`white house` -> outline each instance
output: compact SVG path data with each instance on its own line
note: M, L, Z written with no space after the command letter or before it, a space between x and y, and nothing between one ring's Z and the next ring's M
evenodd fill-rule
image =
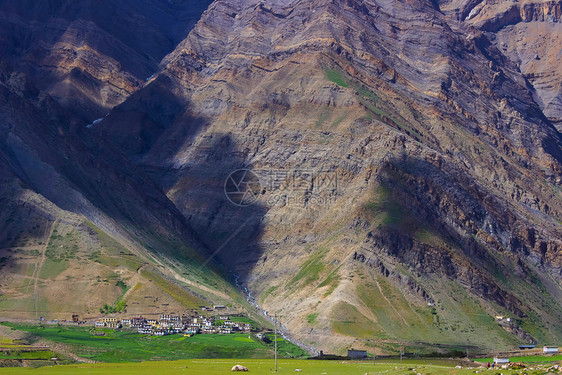
M510 362L509 358L503 357L494 357L493 360L494 363L499 364L506 364L510 363Z
M544 346L543 349L543 353L548 354L554 354L559 353L559 348L555 346Z

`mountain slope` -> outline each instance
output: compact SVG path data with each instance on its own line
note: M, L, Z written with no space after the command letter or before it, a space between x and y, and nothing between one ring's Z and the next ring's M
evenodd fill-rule
M68 116L55 100L36 89L22 73L12 70L4 65L0 73L0 176L2 180L0 225L0 314L5 318L38 318L42 316L67 320L74 313L91 317L96 316L103 305L127 304L129 313L155 313L188 309L219 302L228 303L240 298L236 292L210 264L206 268L200 265L205 260L185 220L175 207L150 179L134 167L124 156L96 138L88 128L72 126Z
M521 342L557 343L562 336L562 225L562 140L556 126L556 84L560 82L553 63L540 67L530 62L505 22L513 14L555 29L556 3L543 7L548 17L521 5L505 13L501 2L453 1L215 0L186 34L208 3L183 1L103 2L56 1L41 4L8 1L0 9L2 60L0 75L0 175L2 179L0 228L2 313L33 317L83 311L93 315L100 304L127 300L132 313L174 311L213 302L234 303L236 311L254 312L240 293L244 289L250 302L278 316L287 335L312 350L321 349L340 354L353 345L382 353L397 352L399 345L417 353L469 345L478 349L507 348ZM253 204L245 205L230 188L249 172L260 178L251 182ZM536 48L538 58L550 61L556 56L546 48ZM534 35L545 46L557 41ZM531 78L544 67L545 80ZM228 179L232 171L247 170ZM81 286L69 292L68 283Z
M391 351L402 339L411 343L488 346L496 336L495 347L506 347L522 340L557 341L560 336L561 208L560 191L561 161L560 134L544 115L514 63L491 44L483 32L453 21L431 2L359 1L321 1L306 2L215 1L185 40L163 61L162 69L150 83L119 106L94 130L123 150L161 186L197 234L226 267L236 270L261 307L284 316L281 320L295 336L318 348L341 351L348 346L374 346ZM247 207L233 206L224 194L224 182L230 172L246 167L262 177L263 184L257 204ZM493 316L508 314L515 322L496 325Z

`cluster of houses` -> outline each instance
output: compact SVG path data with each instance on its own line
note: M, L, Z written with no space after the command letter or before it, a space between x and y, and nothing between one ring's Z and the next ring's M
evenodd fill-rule
M138 333L159 336L182 333L189 336L197 334L214 334L247 333L251 332L251 325L246 323L232 321L230 316L226 316L206 317L202 315L192 316L185 315L179 316L163 314L157 319L145 318L141 316L128 319L122 319L106 317L95 321L94 327L119 328L131 328L137 330Z

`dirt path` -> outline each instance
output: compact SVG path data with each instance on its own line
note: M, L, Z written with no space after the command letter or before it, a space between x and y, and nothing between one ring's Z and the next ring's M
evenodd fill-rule
M387 298L382 289L378 281L376 280L375 280L380 293L383 297L389 306L393 309L396 314L396 316L400 318L406 326L409 326L408 322L406 320L398 311L394 306L394 304Z
M41 257L39 261L36 266L33 276L32 275L33 281L33 292L35 312L35 317L38 318L38 284L40 280L39 277L40 272L44 264L46 257L46 251L51 237L56 226L57 220L54 220L50 228L46 228L44 245L41 248Z

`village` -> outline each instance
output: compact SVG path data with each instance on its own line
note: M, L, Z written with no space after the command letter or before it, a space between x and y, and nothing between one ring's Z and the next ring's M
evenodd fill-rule
M147 335L162 336L170 334L183 334L189 336L197 334L220 334L243 333L250 333L252 330L251 324L234 320L240 320L241 316L237 315L226 315L206 316L198 314L196 310L192 310L191 312L180 315L166 314L161 314L159 319L145 317L141 316L122 319L114 317L105 317L95 320L93 324L95 328L107 328L118 329L123 328L137 330L138 333ZM511 321L511 319L501 316L495 318L499 321ZM202 311L213 311L212 308L201 306ZM78 322L78 315L74 314L72 320L74 322ZM224 306L214 306L218 309L224 309Z
M243 333L249 333L253 330L251 324L241 321L235 320L245 320L239 316L221 315L208 317L201 315L184 314L180 315L162 314L159 319L151 318L146 318L142 316L121 319L114 317L105 317L97 320L93 323L95 328L111 328L115 329L124 328L134 329L141 334L158 336L162 336L172 334L182 334L189 336L200 334L220 334Z

